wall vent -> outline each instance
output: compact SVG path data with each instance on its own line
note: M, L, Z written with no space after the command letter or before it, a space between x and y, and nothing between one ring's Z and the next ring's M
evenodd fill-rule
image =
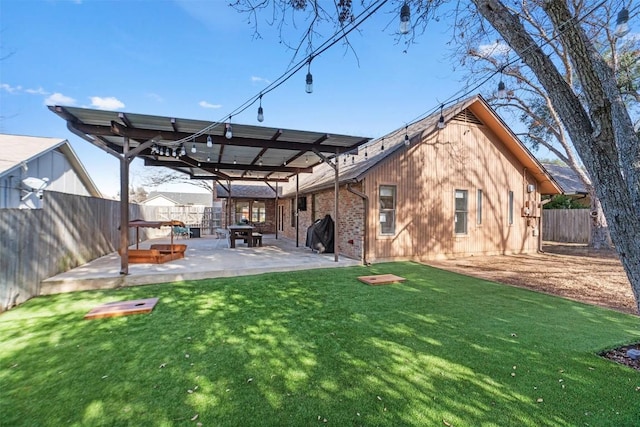
M452 120L455 121L473 124L480 125L485 125L468 109L466 109L454 116Z

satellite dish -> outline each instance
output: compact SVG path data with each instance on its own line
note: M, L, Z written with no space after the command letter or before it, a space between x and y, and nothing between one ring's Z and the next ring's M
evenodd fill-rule
M35 191L38 197L38 198L42 198L42 191L48 184L49 178L26 177L21 181L22 185L28 188L28 190L22 190L28 193L22 197L22 201L26 200Z

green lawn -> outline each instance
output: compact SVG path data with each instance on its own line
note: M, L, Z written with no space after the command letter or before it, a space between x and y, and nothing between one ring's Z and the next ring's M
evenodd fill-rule
M391 263L364 267L318 270L156 285L109 291L95 291L36 298L0 316L0 426L57 426L61 425L212 426L405 426L637 426L640 421L640 373L596 356L600 350L640 340L640 318L409 263ZM82 316L94 306L107 302L158 296L160 300L152 314L85 321ZM370 287L356 280L359 275L391 273L408 278L403 284Z

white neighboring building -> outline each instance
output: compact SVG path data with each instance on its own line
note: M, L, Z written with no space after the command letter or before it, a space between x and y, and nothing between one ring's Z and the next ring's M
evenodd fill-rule
M95 197L103 197L66 139L0 134L0 208L23 208L30 209L42 207L42 191L55 191L64 193Z

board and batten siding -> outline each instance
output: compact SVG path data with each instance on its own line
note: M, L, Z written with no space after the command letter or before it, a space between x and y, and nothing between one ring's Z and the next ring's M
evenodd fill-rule
M371 261L414 259L431 259L460 256L508 254L535 252L538 248L538 219L521 217L521 211L527 200L538 208L540 199L535 181L498 138L487 127L475 123L452 120L441 130L424 137L413 137L411 146L401 150L384 160L369 172L364 180L364 190L370 201L368 216L368 253ZM379 185L396 185L397 191L395 234L389 236L379 234ZM454 231L455 193L456 189L468 191L467 234L457 236ZM476 224L476 199L478 189L483 191L482 224ZM509 191L513 191L513 224L509 224ZM527 191L527 184L534 184L532 193Z

